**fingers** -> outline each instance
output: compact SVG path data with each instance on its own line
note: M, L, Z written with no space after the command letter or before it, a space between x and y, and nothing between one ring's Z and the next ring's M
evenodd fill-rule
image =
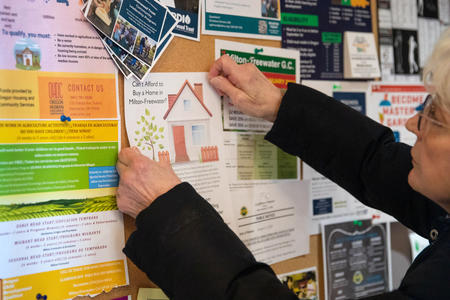
M127 168L127 165L123 164L119 159L116 164L116 169L119 174L120 175L124 173Z
M158 162L162 167L167 168L172 168L171 165L170 161L164 160L162 160Z
M220 58L215 61L210 70L208 76L209 80L210 80L215 77L221 75L228 76L232 74L238 74L239 70L239 66L236 63L230 56L226 55L222 55Z
M122 164L126 166L130 166L133 160L137 159L138 158L142 155L139 150L138 148L134 147L130 148L125 148L121 150L118 156L118 161L122 163Z
M243 93L240 89L236 88L228 79L222 76L216 76L210 80L211 85L216 89L219 90L226 95L230 97L233 102L236 102L237 98L238 98L239 94Z

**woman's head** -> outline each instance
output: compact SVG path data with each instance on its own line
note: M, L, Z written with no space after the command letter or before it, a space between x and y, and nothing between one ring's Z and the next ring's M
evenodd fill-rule
M407 129L417 135L417 141L411 151L413 167L408 176L408 181L412 188L436 202L450 212L450 29L448 29L442 35L424 69L424 83L430 95L423 112L409 119L406 125Z
M425 65L423 73L423 80L426 87L430 94L434 94L437 96L436 103L438 105L450 112L450 28L443 32L440 39L436 45L432 54Z

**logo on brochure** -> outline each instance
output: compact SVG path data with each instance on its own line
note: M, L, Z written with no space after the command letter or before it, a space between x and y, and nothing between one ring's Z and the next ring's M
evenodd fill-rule
M384 124L385 119L384 115L386 111L386 110L382 108L391 107L391 103L389 100L388 94L385 94L383 99L380 101L379 105L380 109L379 114L379 119L381 124Z
M246 216L248 213L248 211L246 207L244 206L243 206L240 211L241 216Z
M16 68L23 70L37 70L41 69L41 53L39 45L30 39L24 38L19 40L15 43L14 50L14 54L16 62Z
M364 279L363 275L361 271L356 271L353 275L353 281L355 284L359 284L362 283L363 279Z
M173 17L176 18L177 21L184 24L189 25L191 24L191 18L188 14L184 14L184 15L180 13L176 12L172 12Z
M353 41L352 46L356 48L357 52L363 53L367 52L367 50L369 47L370 46L366 38L362 36L356 36Z
M261 34L267 34L267 32L268 26L267 21L263 20L259 20L258 23L258 33Z

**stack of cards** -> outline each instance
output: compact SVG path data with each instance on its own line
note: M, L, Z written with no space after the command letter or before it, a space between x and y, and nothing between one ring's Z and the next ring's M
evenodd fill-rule
M127 79L133 74L141 82L150 71L173 38L173 31L178 23L167 7L159 2L154 0L88 0L83 8L83 14L87 19L96 29L105 47L118 67Z

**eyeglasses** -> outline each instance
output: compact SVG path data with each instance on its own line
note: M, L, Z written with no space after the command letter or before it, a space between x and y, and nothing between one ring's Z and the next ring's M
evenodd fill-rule
M439 121L434 118L436 108L433 102L434 97L430 94L426 97L426 98L424 102L418 107L416 109L418 112L419 117L417 125L418 131L424 128L423 124L426 123L422 120L425 119L429 121L435 125L449 129L450 129L450 125L443 123Z

